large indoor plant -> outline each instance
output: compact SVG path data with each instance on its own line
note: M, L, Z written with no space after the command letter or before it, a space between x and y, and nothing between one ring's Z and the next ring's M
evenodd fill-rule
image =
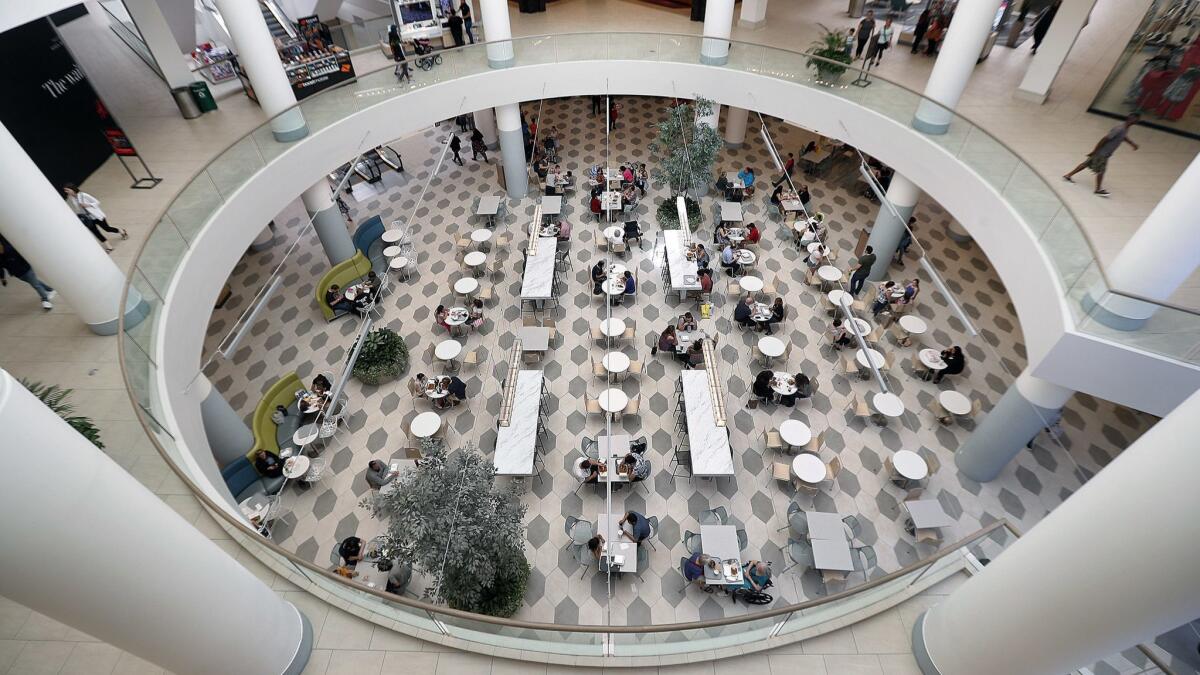
M665 229L679 228L676 199L680 194L685 196L690 224L693 229L700 225L701 213L699 205L693 197L706 191L713 175L712 168L722 144L721 136L714 127L698 121L712 115L714 108L711 100L699 98L691 102L683 101L669 108L667 118L658 124L658 136L648 147L656 155L655 178L669 185L670 196L659 204L657 211L658 223Z
M106 447L101 440L99 430L90 418L73 414L75 410L74 405L67 401L73 390L62 388L56 385L45 385L40 382L34 382L21 378L20 383L73 428L99 449Z
M471 444L453 452L446 451L443 443L422 439L422 459L413 469L401 475L390 489L381 491L371 504L376 516L388 522L383 544L429 578L423 597L457 609L497 616L512 616L522 605L531 568L523 552L525 507L514 492L496 488L494 465Z
M807 66L816 68L819 82L834 82L845 72L846 66L841 64L850 64L852 60L848 46L848 36L840 31L833 31L822 24L818 24L823 32L820 37L811 44L808 54L813 57L820 57L807 59Z
M384 327L370 331L366 336L364 343L353 368L352 375L365 384L376 385L397 378L406 372L409 366L409 350L404 338L391 329Z

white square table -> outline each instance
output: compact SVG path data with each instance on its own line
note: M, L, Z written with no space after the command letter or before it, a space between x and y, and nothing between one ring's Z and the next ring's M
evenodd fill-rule
M821 570L850 572L854 570L849 543L844 538L840 540L834 539L814 539L810 540L812 547L815 567Z
M733 559L738 561L739 571L737 580L727 580L723 573L718 576L713 576L711 571L705 566L705 584L710 585L742 585L744 574L740 571L741 559L736 530L735 526L723 525L701 525L700 530L702 541L702 553L722 563L726 560Z
M836 513L816 512L808 512L806 515L809 526L809 540L825 539L846 541L846 533L841 515Z
M919 529L950 527L954 522L944 510L940 502L936 499L924 499L903 502L909 512L914 526Z
M726 178L730 188L741 190L745 187L737 172L726 172Z
M502 198L498 196L488 195L484 195L479 198L476 213L478 215L493 216L497 215Z
M623 556L622 565L613 569L622 572L637 572L637 543L621 536L621 529L619 522L621 515L600 513L597 519L597 532L605 538L606 553L615 556Z
M518 337L521 341L522 351L539 352L547 351L549 344L549 329L544 327L528 326L521 326L518 331Z
M541 202L543 216L555 216L561 214L562 202L562 196L543 196Z
M741 203L724 201L720 205L721 220L724 222L743 222L743 212Z
M629 453L631 440L629 435L625 434L615 434L611 436L601 436L597 439L599 455L602 459L608 457L623 457Z

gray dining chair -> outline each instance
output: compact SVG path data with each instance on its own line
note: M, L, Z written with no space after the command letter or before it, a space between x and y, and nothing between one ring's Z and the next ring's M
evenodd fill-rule
M866 581L867 576L867 572L875 567L877 563L877 555L872 546L866 545L865 546L852 548L852 561L854 568L854 572L862 572Z
M849 515L842 519L848 531L848 539L852 541L859 538L862 532L862 525L856 516Z
M581 578L586 575L587 570L592 567L596 560L588 548L586 544L576 544L574 550L575 557L582 569Z
M639 580L643 580L641 575L649 568L649 549L638 545L637 550L637 576Z
M596 439L592 437L584 437L581 441L580 452L586 457L592 460L599 460L599 454L598 443Z
M725 525L728 519L728 513L724 506L720 506L716 508L707 510L701 513L698 518L701 525Z
M700 534L690 531L686 531L683 536L682 542L689 553L693 554L701 552L702 548L702 540Z
M571 516L567 516L564 526L565 532L570 539L564 549L572 545L577 545L586 544L595 534L595 526L589 521L584 520Z
M644 540L652 549L657 550L652 541L653 539L657 539L659 535L659 529L660 525L658 516L648 516L647 520L650 530L650 535Z
M811 546L808 542L789 538L787 550L789 556L793 562L781 572L786 572L796 566L802 565L806 568L802 572L814 567L815 563Z
M678 570L683 581L683 585L680 591L681 594L685 592L687 588L691 583L687 578L685 571L686 566L689 561L689 557L680 557Z
M783 527L779 528L780 531L790 527L792 533L803 537L807 537L809 530L807 518L807 514L797 503L791 502L787 512L787 524Z
M748 535L745 529L740 528L736 530L736 534L738 541L739 551L744 551L748 544Z

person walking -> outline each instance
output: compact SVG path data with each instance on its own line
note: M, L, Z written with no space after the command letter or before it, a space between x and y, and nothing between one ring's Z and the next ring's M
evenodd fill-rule
M36 275L29 263L16 251L8 241L0 237L0 285L8 286L7 276L11 276L27 283L38 293L43 308L48 311L53 309L52 299L57 295L56 291L42 282Z
M126 230L110 226L107 221L105 213L101 210L99 201L91 195L80 191L75 184L69 183L64 185L62 189L65 200L72 210L92 233L107 251L111 252L113 248L101 231L118 234L124 239L128 239L128 234Z
M871 52L868 55L868 61L873 59L874 66L878 67L883 54L890 46L893 34L892 21L890 17L885 20L883 27L877 32Z
M876 261L876 256L873 252L873 246L866 246L864 255L859 258L857 267L854 271L850 281L850 286L849 291L852 296L857 296L861 291Z
M1055 17L1060 5L1060 0L1056 0L1041 13L1035 23L1033 32L1032 53L1036 54Z
M451 12L447 20L450 31L456 47L460 47L466 45L463 35L463 18L457 13Z
M456 134L451 134L449 146L452 153L452 161L462 167L464 163L460 155L461 142Z
M482 132L477 127L472 133L471 140L471 144L474 160L478 161L481 154L483 157L483 161L487 163L488 159L486 153L487 149Z
M394 73L399 80L407 80L411 82L412 77L404 52L401 39L396 26L389 26L388 41L393 60L397 65L395 66Z
M459 12L462 18L466 35L471 44L475 44L473 33L473 20L470 5L464 0L461 1L459 8Z
M1128 130L1140 120L1140 116L1136 113L1130 115L1120 124L1114 127L1101 139L1087 156L1085 161L1063 176L1064 180L1073 183L1073 176L1086 168L1096 174L1094 194L1103 197L1107 197L1111 194L1102 186L1108 160L1120 146L1122 142L1128 143L1135 151L1140 148L1136 143L1128 138Z
M856 33L857 45L855 53L855 59L861 58L864 50L874 32L875 26L874 10L869 10L857 25Z
M911 53L915 54L918 52L921 41L924 37L929 27L931 20L931 13L929 8L926 8L920 15L916 23L914 30L914 36L911 49Z

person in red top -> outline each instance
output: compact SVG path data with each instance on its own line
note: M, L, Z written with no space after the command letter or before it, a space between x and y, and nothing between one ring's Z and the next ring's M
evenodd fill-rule
M753 222L748 225L746 239L751 243L757 244L761 238L761 232Z
M702 293L710 294L713 289L713 282L711 272L708 268L703 268L698 271L698 279Z
M602 205L599 195L593 195L591 199L590 208L591 212L596 216L597 221L601 219Z
M619 115L618 111L620 107L615 101L610 103L610 128L615 128L619 125L617 123Z

